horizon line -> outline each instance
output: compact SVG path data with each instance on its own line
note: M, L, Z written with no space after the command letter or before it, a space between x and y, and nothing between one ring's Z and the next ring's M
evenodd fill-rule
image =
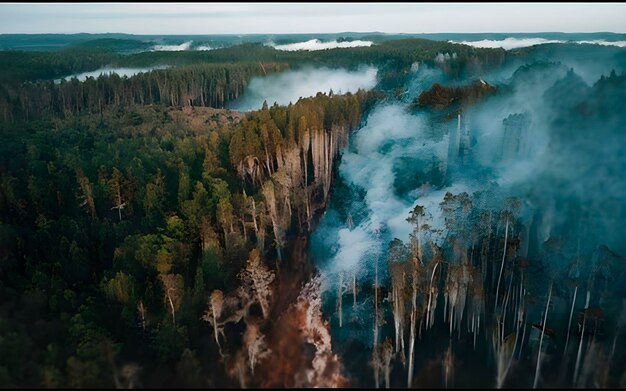
M609 34L626 35L626 32L603 31L583 32L545 31L531 32L510 31L502 32L487 31L481 32L392 32L369 31L339 31L337 32L321 32L273 33L268 32L264 33L181 33L177 34L163 33L139 33L117 32L68 32L60 33L56 32L24 33L0 33L0 35L93 35L118 34L140 36L151 36L155 35L162 36L210 36L214 35L229 36L277 35L303 35L322 34L326 35L337 34L369 34L392 35L408 35L431 34Z

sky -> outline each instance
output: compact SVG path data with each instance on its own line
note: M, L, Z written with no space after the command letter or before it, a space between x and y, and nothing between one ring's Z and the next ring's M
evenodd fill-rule
M626 3L620 3L53 3L0 3L0 34L17 33L116 33L173 35L180 34L254 34L364 32L407 33L474 32L626 32Z

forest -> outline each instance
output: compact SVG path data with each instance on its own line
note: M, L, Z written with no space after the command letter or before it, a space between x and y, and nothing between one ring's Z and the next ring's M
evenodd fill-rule
M401 88L411 64L421 61L433 62L438 52L455 53L455 60L446 62L447 72L454 75L500 65L504 60L503 51L492 49L479 50L461 45L414 39L410 40L388 41L373 47L326 50L318 54L314 52L283 52L257 44L246 44L204 52L173 52L163 51L121 55L106 49L100 50L85 44L53 52L0 51L0 66L5 70L0 78L0 110L4 121L30 120L52 115L63 117L74 114L101 112L104 106L160 104L175 106L197 106L223 108L225 103L238 97L253 76L263 75L307 64L349 68L364 64L382 66L384 71L380 85L384 89ZM140 66L173 65L172 69L156 70L125 79L114 74L96 78L89 78L84 82L72 79L56 84L51 79L73 73L97 69L104 66Z
M159 104L176 107L185 106L194 106L223 108L225 102L236 99L242 94L247 83L253 76L279 71L286 68L285 64L243 63L245 64L215 64L193 65L164 70L158 70L139 74L131 78L123 78L114 73L96 78L90 77L82 83L75 78L67 82L63 79L57 86L53 82L27 83L19 85L3 85L3 98L0 103L4 121L28 120L46 117L59 117L64 118L85 113L100 113L107 107L114 106L120 108L135 105Z
M319 266L324 295L324 311L329 316L334 348L344 359L345 370L355 386L370 387L624 387L623 354L626 265L621 221L626 214L623 201L626 189L618 173L626 169L622 148L626 121L619 108L626 97L624 64L606 60L607 71L595 73L595 65L575 64L561 53L559 62L527 59L504 70L486 72L478 79L449 80L440 70L418 70L414 75L412 95L404 99L375 106L342 155L338 176L326 215L312 236L310 249ZM579 55L587 49L571 46L572 52ZM621 74L610 67L621 67Z
M400 66L409 66L416 61L434 62L437 53L457 53L458 61L454 62L459 69L467 67L477 67L494 64L499 65L504 60L505 52L501 49L477 49L469 46L415 38L407 39L389 40L373 46L319 51L279 51L272 47L256 43L248 43L207 51L148 51L131 54L120 54L111 48L101 44L88 45L88 42L51 52L31 52L12 50L0 51L0 63L5 71L1 77L0 82L11 82L38 81L65 76L76 72L94 70L106 65L119 66L188 65L197 64L238 62L267 62L286 63L293 67L302 64L337 66L353 66L365 63L377 65L396 63Z
M626 214L620 196L626 193L616 177L626 165L618 150L624 140L621 107L626 92L623 49L589 48L586 56L577 45L544 45L510 52L418 38L381 40L368 47L289 52L250 42L207 51L153 51L122 53L130 44L118 36L75 44L50 51L0 50L0 314L0 385L4 387L321 387L574 386L623 387L624 327L626 263L619 225ZM355 70L364 65L378 69L375 88L350 92L321 91L284 105L267 101L251 112L224 108L246 94L253 80L320 67ZM160 67L128 78L113 74L55 82L57 78L108 67ZM586 191L574 183L579 177L594 190ZM598 70L598 61L613 68Z
M200 349L206 337L203 318L210 292L239 292L233 287L254 284L252 297L238 297L239 318L228 321L237 324L250 322L257 304L267 318L269 288L255 285L276 272L264 265L263 259L280 257L289 237L309 230L314 217L323 206L330 187L333 159L359 121L373 95L362 91L355 94L309 97L287 107L277 105L245 114L210 108L176 108L166 105L114 104L104 112L15 124L3 122L1 209L3 246L3 335L10 336L3 343L2 384L20 386L108 386L137 380L128 365L120 368L115 357L150 359L150 385L170 381L173 376L197 386L204 384L197 376L188 378L179 371L195 371L208 362L215 364L216 346ZM180 364L177 370L166 369L172 361ZM223 324L212 323L217 331Z

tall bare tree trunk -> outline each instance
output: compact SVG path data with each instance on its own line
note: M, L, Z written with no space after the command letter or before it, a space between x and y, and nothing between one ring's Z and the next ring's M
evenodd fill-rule
M542 332L540 340L538 356L536 369L534 381L533 388L537 388L539 378L541 363L542 356L541 354L542 344L545 332L547 316L549 310L549 306L551 298L552 288L552 283L551 285L548 298L544 315L543 323Z

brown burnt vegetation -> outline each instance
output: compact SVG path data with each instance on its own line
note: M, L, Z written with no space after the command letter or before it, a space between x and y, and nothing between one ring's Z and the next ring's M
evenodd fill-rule
M420 94L413 104L418 107L427 107L439 110L451 107L471 105L496 92L497 88L481 80L475 80L470 84L458 87L447 87L437 83L433 84L430 89Z

